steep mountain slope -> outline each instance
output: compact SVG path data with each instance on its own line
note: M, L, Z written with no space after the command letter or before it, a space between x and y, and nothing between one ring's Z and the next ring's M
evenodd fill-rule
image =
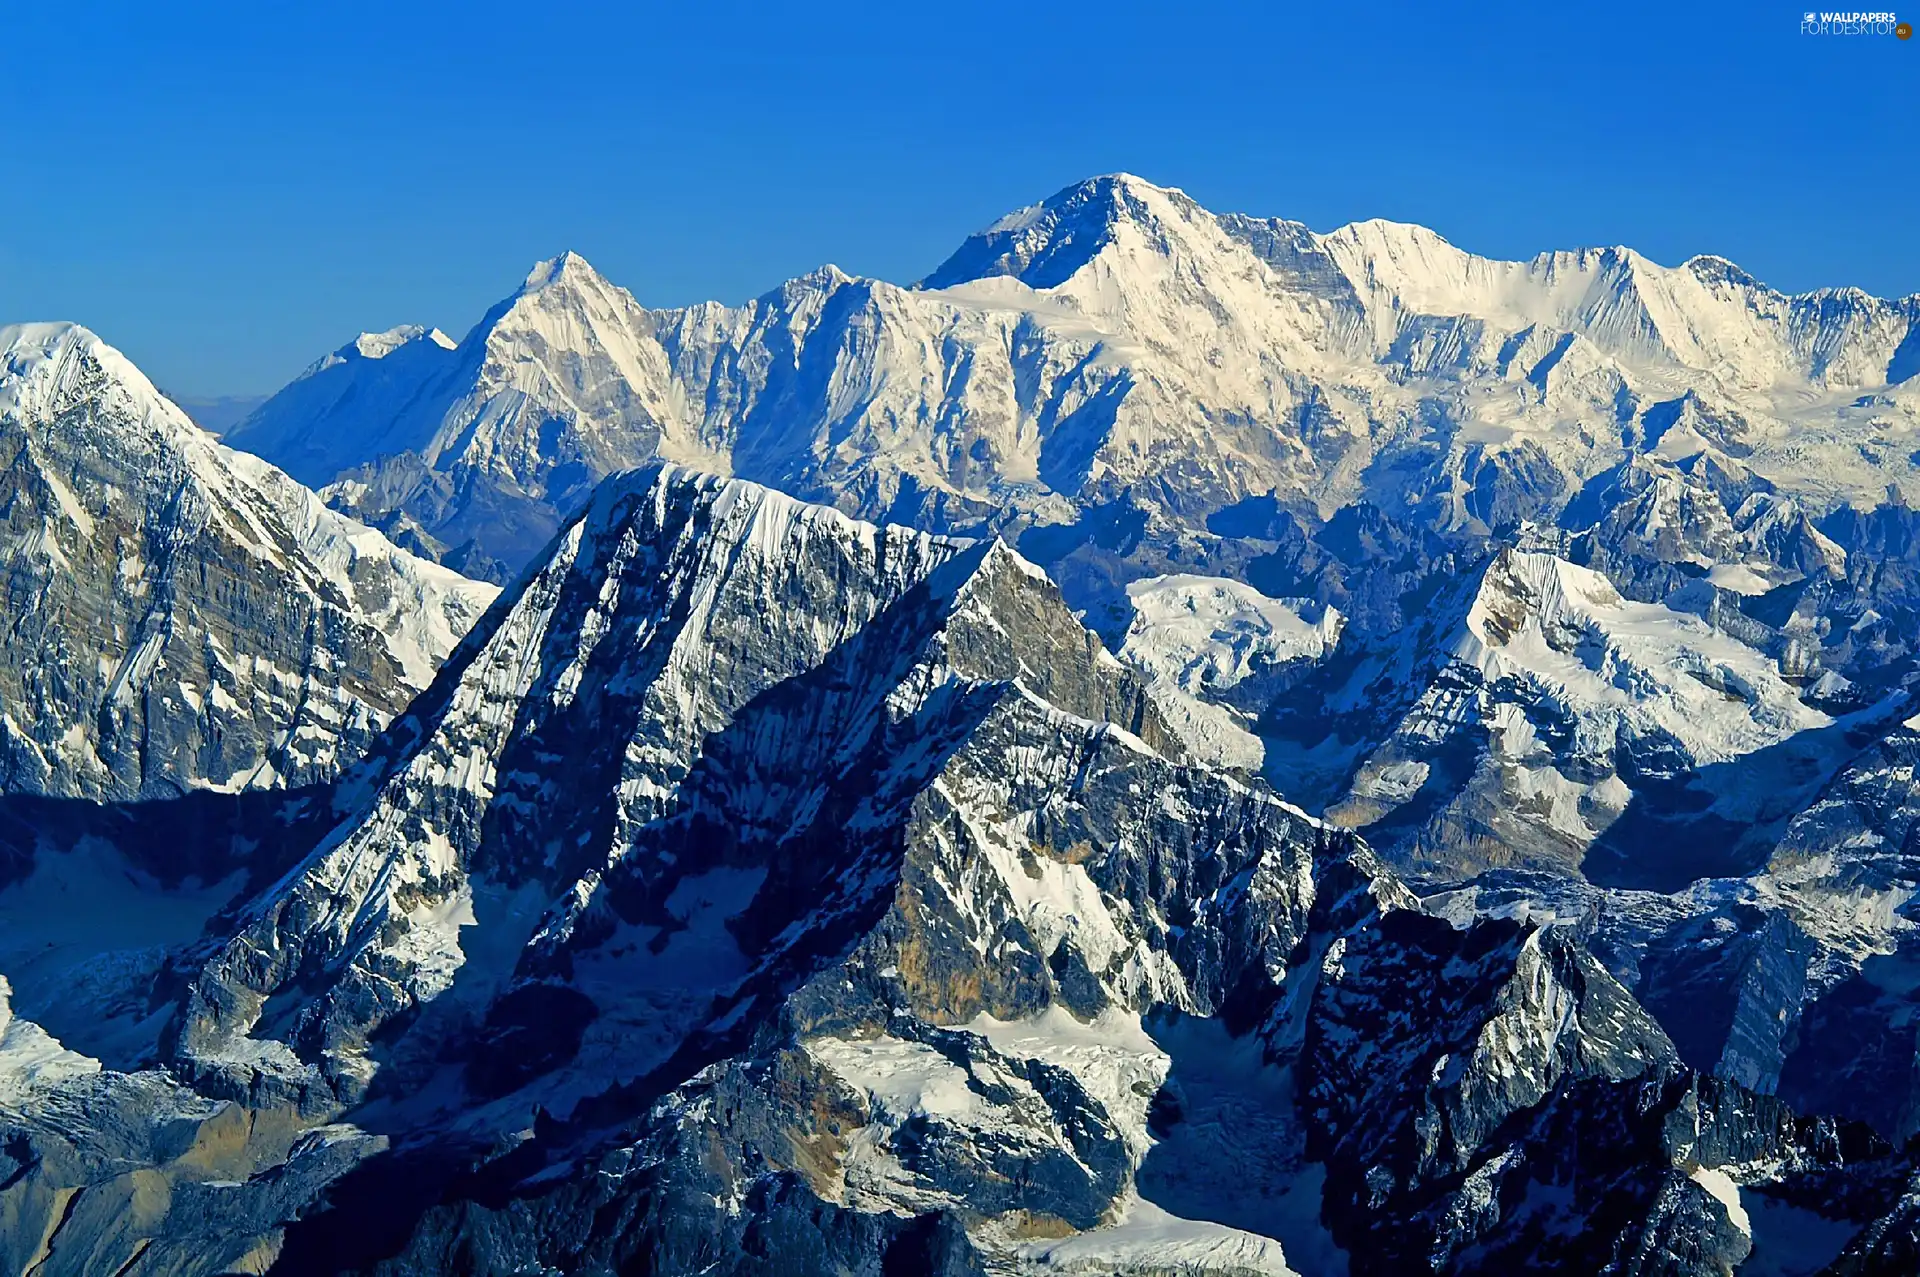
M393 435L392 428L405 416L415 396L449 369L455 343L436 329L404 326L379 333L365 333L306 368L296 380L238 424L251 451L270 456L300 482L319 488L340 472L364 460L415 447L415 441Z
M778 916L783 902L854 892L839 908L866 910L864 858L886 852L905 803L919 802L954 745L1005 699L1046 698L1040 739L1070 730L1062 710L1094 723L1120 722L1140 745L1179 750L1144 691L1071 619L1043 577L1004 547L871 527L762 489L662 467L609 483L482 645L464 654L395 736L407 749L298 874L284 882L197 980L181 1046L184 1059L250 1093L266 1086L356 1099L376 1070L364 1043L382 1022L440 994L456 976L504 982L516 964L580 966L579 948L625 950L607 910L661 927L683 911L763 899L765 940L800 920ZM524 931L489 974L463 966L461 920L493 907ZM731 1008L743 995L730 987L688 991L689 1013L717 994ZM811 947L832 932L822 917L787 939ZM298 1000L279 999L278 1023L261 1021L262 1010L298 978ZM1056 643L1078 652L1077 662L1052 660ZM655 977L633 970L634 988L651 988ZM481 985L470 996L484 1001L502 991ZM604 973L617 991L623 965Z
M1328 675L1274 714L1308 753L1352 740L1359 760L1329 810L1330 818L1361 829L1424 874L1457 881L1485 868L1514 864L1575 869L1606 885L1674 890L1699 877L1744 873L1764 860L1769 839L1870 736L1875 710L1838 720L1806 702L1775 660L1707 618L1672 606L1626 600L1602 574L1541 551L1498 553L1472 582L1403 637Z
M1920 448L1920 299L1881 301L1848 289L1781 295L1716 257L1664 268L1623 247L1547 254L1522 263L1478 259L1419 227L1367 221L1320 235L1294 222L1210 213L1182 193L1119 175L1085 181L981 231L923 281L907 289L823 269L743 305L650 311L570 255L544 265L414 385L405 412L381 410L313 433L380 439L340 452L329 498L454 564L497 573L527 556L607 471L662 455L936 533L996 530L1053 576L1071 606L1144 673L1163 722L1210 761L1263 774L1294 802L1357 830L1399 871L1516 915L1568 920L1663 1021L1686 1063L1905 1136L1907 1085L1897 1066L1871 1065L1872 1087L1794 1089L1825 1065L1794 1035L1815 1002L1850 1041L1893 1024L1906 996L1890 955L1828 942L1886 911L1815 871L1775 870L1777 844L1853 759L1900 721L1920 634L1920 527L1909 498ZM381 361L344 361L348 381Z
M1663 268L1623 248L1543 255L1527 263L1474 258L1422 228L1370 221L1319 235L1295 223L1210 213L1183 194L1121 175L1082 182L973 236L931 276L907 289L823 269L743 306L650 312L571 255L543 265L422 379L404 411L378 408L336 435L382 439L344 452L329 499L464 567L492 572L527 555L605 472L658 454L749 477L844 509L940 531L998 529L1047 570L1112 647L1217 706L1169 705L1221 758L1257 767L1316 811L1342 800L1395 857L1412 842L1377 827L1390 809L1417 828L1438 817L1453 866L1551 861L1571 870L1622 811L1621 842L1665 801L1713 805L1712 820L1764 827L1700 872L1752 867L1790 795L1804 800L1862 738L1853 718L1882 700L1914 658L1920 577L1874 548L1920 544L1901 521L1920 421L1919 300L1880 301L1847 289L1784 297L1715 257ZM1741 650L1742 686L1766 685L1779 731L1750 749L1641 748L1638 763L1586 737L1532 736L1533 762L1502 780L1468 762L1481 747L1443 732L1452 767L1427 759L1422 804L1409 810L1381 777L1427 747L1389 740L1420 697L1451 703L1454 632L1426 612L1505 546L1541 552L1599 573L1625 600L1665 608L1650 625L1707 623ZM1739 717L1685 673L1609 691L1642 718ZM1402 678L1371 706L1339 708L1340 740L1325 740L1326 696L1350 670L1392 667ZM1273 650L1280 600L1296 615L1343 617L1339 643ZM1766 813L1680 774L1755 756L1773 770L1746 783ZM276 456L301 413L299 383L237 435ZM1152 583L1219 581L1204 608ZM1554 809L1542 818L1492 812L1487 804ZM335 371L356 378L384 361L344 360Z
M914 1272L1493 1273L1530 1270L1719 1273L1764 1248L1774 1199L1845 1238L1893 1209L1911 1166L1866 1135L1689 1073L1660 1029L1568 930L1506 919L1454 922L1429 914L1353 837L1309 819L1261 785L1190 762L1144 687L1074 620L1052 582L1005 546L867 525L752 485L657 466L611 480L355 770L319 794L201 794L124 819L105 809L30 833L0 821L8 858L32 867L0 894L68 953L93 945L53 1006L39 944L0 954L0 969L48 1024L10 1020L0 1061L0 1213L47 1275L140 1263L157 1273L392 1271ZM84 918L44 907L57 886L139 877L172 921L139 934L75 935ZM173 818L201 828L190 866L167 852Z
M1271 600L1249 585L1228 579L1176 574L1130 581L1127 592L1133 615L1118 653L1142 671L1172 682L1190 692L1250 701L1257 707L1271 697L1271 690L1263 686L1288 667L1321 660L1335 649L1344 621L1338 610L1301 599Z
M1796 797L1784 805L1797 813L1753 844L1765 858L1671 892L1601 887L1519 869L1483 872L1468 887L1429 898L1430 907L1457 920L1488 915L1551 920L1578 933L1669 1030L1679 1053L1690 1064L1807 1110L1841 1114L1903 1141L1920 1129L1920 1075L1914 1067L1912 902L1920 885L1912 850L1913 763L1920 744L1913 718L1881 725L1809 802ZM1719 854L1682 813L1671 813L1680 834L1663 839L1641 833L1638 861L1657 873L1668 861Z
M1700 1272L1722 1271L1753 1246L1735 1182L1786 1185L1843 1155L1874 1160L1871 1137L1791 1121L1723 1086L1704 1105L1661 1032L1565 935L1505 921L1456 927L1412 912L1415 901L1361 851L1242 783L1178 764L1139 692L1066 615L1048 583L1003 549L869 530L764 491L661 470L606 488L470 667L449 673L381 793L200 972L182 1044L186 1059L220 1084L350 1097L369 1083L471 1139L535 1101L557 1120L535 1129L505 1197L428 1209L389 1272L615 1266L975 1271L974 1265L1121 1271L1178 1260L1196 1271L1403 1271L1414 1253L1442 1272L1600 1266L1602 1255L1680 1250ZM468 897L477 958L496 919L530 941L509 978L505 954L432 999L389 1053L360 1046L446 977L438 920ZM613 807L572 759L607 738L628 739ZM1260 1149L1261 1178L1221 1185L1224 1126ZM504 788L471 767L450 791L441 758L525 757ZM465 709L455 684L524 693L534 714ZM476 1025L463 1083L444 1081L449 1015ZM514 880L561 904L547 914L485 905ZM368 1217L346 1212L295 1237L356 1236ZM1629 1123L1576 1089L1619 1087ZM754 599L791 600L771 627ZM328 916L366 920L340 944ZM279 1029L246 1011L280 1001ZM490 744L509 720L527 745ZM419 1099L423 1077L461 1091Z
M0 455L4 455L4 527L0 529L9 643L0 659L0 791L117 799L159 796L194 787L309 783L330 777L421 689L496 591L400 551L377 533L330 510L312 493L257 458L222 447L193 424L114 349L76 325L41 324L0 328Z
M1753 902L1738 928L1721 928L1720 945L1702 946L1692 969L1731 965L1739 975L1722 1071L1802 1105L1849 1113L1903 1139L1920 1129L1920 1077L1911 1046L1916 1040L1911 972L1916 955L1912 903L1920 888L1914 855L1915 759L1920 756L1920 723L1908 717L1863 750L1787 828L1753 888ZM1684 967L1672 981L1681 997L1689 984ZM1684 933L1669 938L1686 948Z
M1920 299L1778 294L1715 257L1662 268L1623 248L1488 262L1420 228L1368 221L1329 233L1207 209L1124 175L1088 181L995 223L911 288L818 270L745 305L650 311L570 254L541 265L459 343L415 327L356 338L233 433L421 555L519 584L357 768L321 789L108 808L7 799L0 825L0 1213L72 1272L152 1246L160 1271L214 1271L282 1251L282 1271L1134 1271L1402 1273L1819 1271L1898 1271L1915 1238L1910 1161L1887 1149L1920 1127L1912 1016L1909 696L1920 633L1920 521L1905 495L1920 448ZM107 650L25 665L59 732L6 743L16 791L153 798L183 785L326 780L442 658L483 598L323 510L282 475L186 434L96 350L104 388L69 398L65 356L19 357L13 597L68 599L56 635L111 635ZM305 680L241 725L178 726L177 706L248 704L230 670ZM148 549L124 578L113 546L181 527L202 550ZM220 1161L168 1140L245 1115ZM196 1196L233 1177L252 1194L229 1226ZM150 1169L180 1213L118 1210ZM201 681L175 631L221 659Z

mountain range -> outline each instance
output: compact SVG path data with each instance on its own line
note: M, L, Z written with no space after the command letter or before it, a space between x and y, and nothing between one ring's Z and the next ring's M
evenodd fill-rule
M850 277L829 265L743 305L650 311L571 253L541 264L458 343L422 326L365 335L323 359L229 434L364 517L519 570L600 477L653 456L764 482L862 515L952 529L1047 529L1064 538L1090 511L1125 502L1191 532L1237 501L1264 498L1314 524L1363 502L1447 531L1555 520L1587 487L1630 461L1672 466L1709 451L1820 512L1910 483L1920 355L1920 298L1887 303L1850 289L1784 297L1715 257L1664 269L1625 248L1554 253L1520 264L1473 258L1421 227L1371 221L1319 236L1294 223L1212 214L1181 193L1123 175L1091 180L994 224L913 287Z
M544 263L459 341L425 324L358 336L214 438L87 329L47 323L0 329L9 635L0 682L0 1271L40 1274L437 1273L1898 1274L1920 1265L1920 1033L1912 1003L1919 519L1920 299L1775 292L1718 257L1663 268L1624 248L1482 260L1417 227L1370 221L1330 231L1212 211L1124 174L1089 180L992 224L911 286L814 271L744 305L648 310L571 253Z

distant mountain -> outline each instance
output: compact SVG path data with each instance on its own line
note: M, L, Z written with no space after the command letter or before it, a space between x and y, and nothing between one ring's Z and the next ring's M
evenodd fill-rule
M110 346L77 325L37 324L0 328L0 446L6 458L0 557L5 569L8 640L0 657L0 791L108 799L153 798L196 787L235 788L315 782L336 774L422 686L492 599L495 590L398 550L378 533L340 515L271 465L219 445Z
M311 365L289 386L254 409L234 434L259 454L276 456L290 475L315 488L330 482L340 471L395 450L386 431L405 413L412 398L451 364L454 342L436 329L404 325L381 333L365 333Z
M1555 517L1595 478L1641 454L1676 460L1708 450L1732 456L1819 516L1839 502L1875 499L1912 475L1913 461L1890 441L1917 428L1920 298L1884 302L1851 289L1780 295L1716 257L1663 268L1624 248L1548 254L1522 264L1473 258L1424 228L1374 221L1319 235L1295 223L1209 213L1183 194L1123 175L1089 180L983 230L914 288L821 270L744 305L649 311L571 254L537 266L520 291L493 309L452 352L416 337L386 357L325 360L235 431L233 438L315 484L338 480L331 499L375 522L403 521L449 549L472 545L511 568L527 559L604 473L656 456L750 478L862 514L947 529L1057 527L1123 498L1184 529L1243 499L1266 497L1310 523L1362 502L1452 532Z
M464 570L500 576L534 550L603 473L658 455L933 531L999 530L1048 571L1114 648L1231 651L1239 639L1154 635L1138 592L1156 578L1207 580L1344 618L1339 661L1444 669L1451 637L1416 623L1420 611L1505 546L1539 549L1603 574L1625 599L1707 618L1798 689L1820 687L1796 724L1860 710L1898 680L1920 620L1920 591L1848 553L1904 503L1920 430L1920 297L1886 302L1849 289L1783 296L1715 257L1663 268L1624 248L1548 254L1522 264L1473 258L1426 229L1374 220L1320 235L1294 223L1209 213L1183 194L1122 175L1086 181L986 228L910 289L820 270L744 306L649 311L571 254L541 266L453 350L417 338L384 359L342 358L284 391L234 437L284 460L319 438L331 450L309 475L336 504ZM1379 716L1337 748L1313 736L1321 707L1276 697L1333 649L1320 643L1313 659L1203 692L1265 722L1269 778L1304 801L1336 803L1395 729ZM365 392L328 389L328 414L302 409L327 376ZM1461 864L1524 860L1532 851L1493 847ZM1440 794L1441 768L1426 795L1457 813L1465 793ZM1398 656L1410 629L1441 647ZM1843 761L1824 745L1814 784ZM1388 810L1370 802L1344 809L1363 822ZM1556 857L1576 868L1585 838ZM1217 721L1222 741L1251 724Z

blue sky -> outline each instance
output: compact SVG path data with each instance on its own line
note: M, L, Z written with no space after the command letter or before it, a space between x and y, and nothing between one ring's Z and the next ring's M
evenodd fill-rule
M649 305L744 299L823 262L905 282L931 269L972 229L1085 175L1122 169L1187 190L1209 207L1294 217L1320 229L1372 215L1424 223L1471 251L1520 258L1546 248L1625 242L1666 263L1713 250L1786 290L1848 283L1893 296L1920 290L1920 40L1803 37L1798 8L1775 3L1578 5L996 4L371 5L15 5L0 32L0 95L8 138L0 159L0 320L69 318L92 327L181 394L266 392L361 329L427 321L459 335L537 259L573 247Z

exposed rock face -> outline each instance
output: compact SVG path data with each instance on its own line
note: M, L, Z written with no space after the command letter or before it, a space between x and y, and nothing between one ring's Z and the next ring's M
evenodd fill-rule
M1205 211L1177 191L1099 178L995 224L912 289L818 271L745 306L650 312L571 255L543 265L459 344L420 327L358 337L259 410L235 436L394 538L341 518L281 472L216 445L84 329L7 329L0 392L13 650L0 681L0 1271L513 1272L1386 1274L1907 1272L1916 1251L1911 1158L1890 1148L1920 1127L1910 948L1914 726L1906 700L1920 620L1920 526L1908 505L1915 306L1843 291L1784 298L1715 258L1662 269L1623 249L1489 263L1416 228L1369 222L1331 232ZM455 650L494 593L393 547L518 584Z
M383 1146L383 1141L349 1126L306 1128L284 1117L205 1099L161 1075L104 1073L7 1095L0 1104L0 1272L48 1274L154 1273L178 1276L266 1272L280 1255L284 1224L312 1202L326 1184ZM0 1046L0 1069L11 1063Z
M209 963L196 988L181 1050L210 1069L279 1077L356 1096L372 1071L363 1044L378 1026L468 976L458 926L488 899L514 897L542 912L521 918L524 976L577 964L576 945L604 948L617 918L664 927L690 905L676 891L713 892L715 907L764 900L755 927L773 938L791 923L776 902L847 890L869 876L859 865L896 840L897 804L918 802L960 736L976 731L1017 688L1093 723L1120 722L1147 747L1177 748L1142 690L1066 612L1046 579L1006 549L863 525L771 492L663 469L609 484L501 616L494 631L460 658L396 733L397 758L311 862L259 906L246 931ZM282 1018L287 1051L250 1038L265 1002L297 980L302 993ZM753 1000L744 992L699 986L684 993L696 1005L715 995ZM819 919L801 938L813 945L832 931ZM857 894L839 907L859 914L875 902Z
M1675 890L1702 876L1727 876L1757 867L1767 854L1764 838L1806 803L1852 748L1831 717L1805 703L1774 660L1695 614L1622 598L1605 576L1544 552L1501 551L1486 565L1471 594L1435 607L1399 648L1376 649L1351 667L1326 698L1322 732L1346 725L1357 742L1382 733L1383 743L1362 756L1344 794L1328 808L1331 818L1363 829L1403 863L1426 875L1456 881L1496 865L1577 868L1604 885ZM1312 702L1302 696L1293 712L1306 721Z
M1913 900L1920 891L1920 865L1915 859L1914 813L1920 810L1914 767L1920 756L1920 731L1911 719L1895 727L1851 762L1815 803L1793 820L1755 885L1769 935L1751 920L1739 930L1754 949L1744 964L1740 1008L1745 1011L1729 1049L1758 1085L1796 1103L1857 1116L1902 1140L1920 1130L1920 1074L1915 1065L1911 986L1903 976L1914 960Z
M494 590L398 550L382 536L331 511L311 493L258 459L220 446L159 394L119 353L85 330L67 324L0 327L0 485L4 485L3 556L8 642L0 663L0 791L108 799L166 796L196 786L236 787L311 783L337 774L418 691L489 602Z
M911 289L819 271L744 306L650 312L571 255L543 265L460 343L416 327L362 335L261 408L233 435L394 539L342 519L277 470L217 446L83 329L9 329L0 398L15 653L0 682L0 1208L8 1267L41 1272L440 1271L1386 1273L1899 1271L1913 1250L1910 1161L1887 1147L1920 1126L1911 1019L1908 679L1920 617L1912 475L1914 301L1775 293L1715 258L1662 269L1622 249L1488 263L1420 229L1368 222L1333 232L1204 211L1180 193L1109 177L1002 220ZM492 594L394 546L518 585L458 651ZM676 465L759 479L847 514Z

